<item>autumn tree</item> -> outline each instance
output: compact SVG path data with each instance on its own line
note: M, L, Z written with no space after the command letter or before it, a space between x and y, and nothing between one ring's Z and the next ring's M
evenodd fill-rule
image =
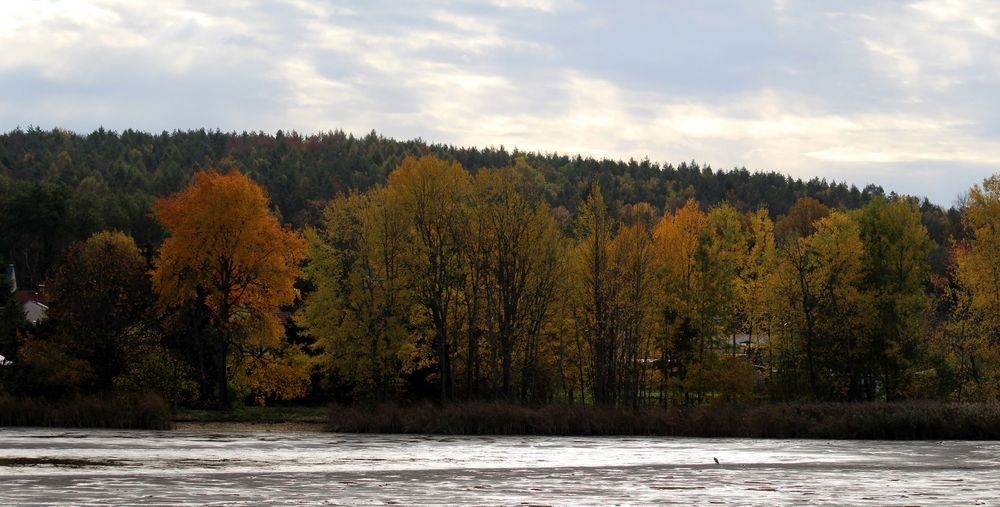
M91 365L100 389L109 389L114 379L137 357L134 353L139 349L142 341L148 341L150 330L146 313L152 305L147 262L131 237L121 232L104 231L95 234L85 241L71 244L60 263L49 273L46 286L51 298L49 316L62 333L66 335L76 355Z
M859 218L861 236L865 249L865 285L876 310L875 324L868 354L887 399L898 399L908 395L915 373L925 367L928 301L925 288L929 280L931 243L927 230L921 222L920 210L915 202L907 199L887 200L877 196L862 210Z
M204 308L209 317L212 351L204 351L214 358L219 402L228 405L229 364L242 365L247 356L263 357L280 348L284 330L276 314L279 308L294 302L296 295L293 282L300 274L299 262L303 259L305 244L298 234L281 225L269 208L269 199L263 189L238 171L224 173L210 171L197 173L188 188L156 202L156 216L169 235L162 245L152 273L153 286L158 298L158 308L163 315L191 305ZM303 382L304 374L282 379L293 393ZM268 373L265 367L257 372L262 375Z
M743 398L742 394L737 395L734 389L743 392L741 385L750 386L751 377L738 378L731 375L738 371L747 372L746 368L733 368L732 361L725 361L729 354L722 353L726 346L728 337L735 336L740 324L738 288L740 283L737 277L747 242L747 235L743 227L741 215L726 202L712 208L706 216L707 227L700 239L701 244L696 258L698 269L698 289L695 294L696 311L699 318L699 333L695 376L689 379L689 387L696 391L699 401L704 400L707 392L730 399Z
M815 220L801 220L786 231L778 253L769 309L773 313L770 339L773 371L772 394L784 398L807 397L815 399L860 399L875 387L869 366L870 336L874 317L869 293L864 283L866 254L856 214L837 211L821 213L809 213Z
M954 264L953 272L957 283L957 290L953 329L959 336L959 368L967 371L968 389L973 399L994 400L1000 399L1000 391L997 387L1000 369L1000 176L995 175L988 178L981 185L976 185L969 191L967 205L961 221L967 238L956 245L953 252Z
M622 225L615 236L612 246L616 277L622 284L617 304L620 321L618 328L620 346L616 356L620 405L638 407L651 379L647 362L655 357L654 320L654 292L656 288L656 264L652 230L657 214L654 208L647 203L639 203L625 209Z
M762 209L747 215L749 230L749 240L746 245L739 272L738 313L742 318L742 328L747 335L752 354L754 352L754 339L768 336L773 322L773 313L769 307L771 286L776 263L776 247L774 233L774 224L766 210Z
M806 381L813 399L820 397L819 368L817 360L817 324L818 312L815 290L811 285L810 273L812 252L807 239L815 230L815 222L831 213L830 209L814 199L804 198L796 202L789 211L790 212L775 224L775 236L779 243L778 260L774 296L784 299L777 304L776 315L782 325L772 334L772 353L776 353L776 360L782 363L779 370L781 380L776 387L797 386ZM804 370L806 374L806 379L800 378L797 373Z
M660 292L657 311L662 336L660 365L663 372L664 384L660 386L661 396L668 391L682 392L689 369L695 359L699 338L703 333L699 328L701 321L697 306L700 272L698 264L698 257L702 244L702 238L707 228L707 217L699 208L697 201L689 199L684 206L671 213L666 213L654 230L654 238L658 261L658 276ZM685 392L684 403L690 402Z
M809 252L807 288L810 292L808 298L816 305L815 333L811 347L817 381L815 394L822 398L860 400L863 369L868 348L863 341L871 319L868 315L869 303L862 286L863 277L864 247L861 241L858 223L846 213L835 212L815 222L815 232L806 239Z
M546 204L532 184L524 167L481 170L475 178L471 223L477 224L466 245L468 250L479 253L478 267L475 256L469 256L470 284L478 283L481 287L485 325L479 326L485 330L491 358L491 378L494 389L501 397L514 397L515 375L518 371L515 361L520 356L522 395L539 373L541 331L548 317L548 308L555 290L558 259L559 232ZM466 298L474 298L476 294L470 293Z
M576 309L579 332L588 347L589 373L594 402L600 404L612 404L616 402L617 386L617 376L615 357L618 348L617 333L618 316L617 303L622 285L621 280L615 277L612 247L614 221L609 215L599 187L593 184L589 195L580 208L577 226L577 242L574 254L574 262Z
M712 288L712 293L705 303L709 310L724 327L717 332L734 335L742 326L740 295L741 286L739 276L741 270L744 266L744 259L748 257L747 250L750 243L750 232L746 226L744 217L726 202L711 209L707 217L708 231L709 235L702 240L706 241L705 249L706 261L704 265L707 275L707 287Z
M794 203L787 213L775 224L775 236L781 243L791 237L803 238L812 234L815 230L815 223L820 219L830 214L832 209L813 198L801 198Z
M491 217L489 211L488 194L484 189L485 176L489 170L483 169L474 180L468 217L462 224L466 227L462 232L462 250L464 269L462 289L462 298L464 309L465 342L464 347L464 388L466 397L470 398L484 394L484 380L488 381L490 393L495 395L500 392L500 362L496 334L491 332L496 317L489 312L487 299L494 292L487 280L493 246L490 240Z
M407 236L407 217L401 214L401 208L388 205L384 188L378 187L364 194L353 193L336 197L324 211L324 228L306 234L309 244L307 273L316 286L297 317L307 334L315 337L327 363L332 364L341 375L363 387L373 397L383 401L388 399L403 369L404 355L410 335L407 318L411 292L402 271L404 243Z
M466 228L470 183L469 174L456 162L447 162L430 155L419 157L406 157L389 176L386 188L388 205L398 208L407 221L405 269L419 305L423 307L433 329L432 348L435 356L441 400L451 399L453 392L452 362L456 306L465 277L462 233Z
M737 275L747 240L739 213L727 205L715 207L707 214L700 210L697 201L689 200L684 206L664 216L654 231L657 255L661 263L658 272L661 296L658 310L663 340L661 365L668 380L673 379L674 383L669 390L682 392L685 405L703 400L706 393L713 390L721 366L717 359L717 349L721 339L736 326L738 291Z

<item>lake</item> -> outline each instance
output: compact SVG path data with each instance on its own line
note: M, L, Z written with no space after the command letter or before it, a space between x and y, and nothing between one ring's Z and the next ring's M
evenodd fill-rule
M967 441L919 442L715 439L651 437L466 437L316 433L236 433L193 431L139 431L0 428L0 504L120 504L173 505L186 503L235 505L264 503L350 505L379 504L693 504L918 504L992 504L1000 500L1000 443Z

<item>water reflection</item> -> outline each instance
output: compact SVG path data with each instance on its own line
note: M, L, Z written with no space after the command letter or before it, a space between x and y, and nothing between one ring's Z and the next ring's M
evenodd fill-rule
M88 430L2 429L0 433L0 504L63 503L175 504L192 503L255 504L259 503L328 504L585 504L716 503L741 504L810 503L855 504L992 503L1000 486L1000 445L990 442L895 442L642 438L453 437L303 433L218 433Z

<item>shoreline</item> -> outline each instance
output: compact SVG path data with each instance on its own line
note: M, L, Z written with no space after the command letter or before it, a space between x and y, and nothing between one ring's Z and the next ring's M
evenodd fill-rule
M180 408L170 409L163 400L153 397L86 397L65 399L60 402L41 399L0 397L0 427L49 427L165 430L205 433L316 433L320 432L384 434L594 436L656 436L773 439L900 440L1000 440L1000 404L929 401L836 403L769 403L754 405L708 405L691 408L652 408L632 409L601 406L556 404L532 405L498 402L459 402L442 405L430 402L408 404L248 407L219 410Z
M330 432L328 423L294 421L276 422L220 421L195 421L183 420L181 421L173 421L173 427L170 431L205 433L267 433L271 432L292 433L321 433Z
M554 404L534 406L505 403L468 402L442 406L430 403L403 406L393 405L331 407L327 431L349 433L419 434L480 436L528 435L551 436L655 436L711 438L857 440L1000 440L1000 404L910 401L904 402L814 403L781 403L735 406L702 406L688 409L664 408L628 409L582 405L566 405Z

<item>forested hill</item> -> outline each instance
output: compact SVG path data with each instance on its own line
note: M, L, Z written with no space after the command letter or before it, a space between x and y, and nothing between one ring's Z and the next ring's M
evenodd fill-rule
M473 173L480 168L510 166L521 156L539 175L552 207L564 207L572 214L593 181L599 182L612 213L627 203L649 202L660 210L675 208L692 196L706 206L726 200L740 210L766 207L773 216L782 216L799 197L812 197L831 207L853 209L863 205L884 189L871 185L863 189L816 178L805 182L774 172L751 172L745 169L717 170L693 162L663 165L647 161L625 161L509 151L504 148L459 148L416 140L398 141L372 133L360 138L338 131L305 137L299 134L233 133L199 130L155 134L130 130L119 133L102 129L83 135L65 130L14 129L0 136L0 260L15 261L26 283L36 283L55 255L72 241L81 240L99 230L118 229L129 233L150 252L161 242L162 232L150 213L153 198L180 190L194 172L204 168L232 166L242 170L266 188L284 221L298 227L317 223L323 204L337 193L381 183L406 155L428 153L459 162ZM954 218L925 201L922 210L931 236L942 245L953 228Z

